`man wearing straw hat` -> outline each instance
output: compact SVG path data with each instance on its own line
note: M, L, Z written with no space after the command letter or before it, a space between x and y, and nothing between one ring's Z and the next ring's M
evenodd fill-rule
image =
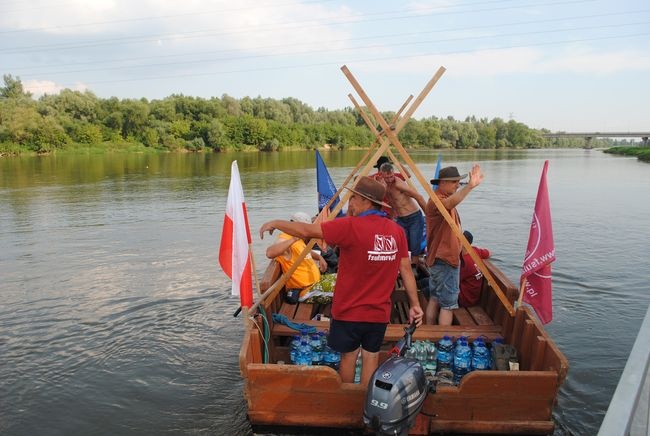
M374 179L364 176L359 179L352 191L348 206L349 216L321 223L305 223L275 220L264 223L260 229L260 237L266 232L272 233L276 229L297 237L324 239L328 244L339 246L339 268L332 306L332 317L328 342L331 348L341 353L340 375L343 382L353 382L357 355L360 347L362 355L361 384L367 384L378 365L378 355L390 317L391 309L391 297L397 277L400 272L410 302L409 321L421 324L423 313L418 301L416 284L408 257L406 237L401 227L386 217L380 208L387 206L382 200L385 194L385 187Z
M433 201L429 199L425 209L427 236L427 263L430 274L430 292L429 301L426 308L426 324L451 325L453 320L453 310L458 308L459 280L461 245L460 241ZM434 192L460 230L460 219L456 206L462 202L472 190L482 182L483 176L479 165L475 164L471 169L469 182L459 189L460 181L465 178L467 174L460 175L456 167L451 166L440 169L438 178L430 181L434 185L438 185L438 189Z

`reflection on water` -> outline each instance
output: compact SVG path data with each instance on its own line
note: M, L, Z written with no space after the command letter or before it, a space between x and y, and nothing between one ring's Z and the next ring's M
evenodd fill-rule
M0 434L159 434L163 433L250 434L238 365L238 350L243 321L231 317L238 302L229 296L230 283L218 267L217 254L232 160L238 160L251 221L258 271L264 269L266 241L258 239L257 230L266 219L286 217L298 210L313 212L316 205L314 152L189 154L124 154L4 158L0 160ZM550 151L501 150L442 152L443 163L456 165L465 173L473 160L481 163L487 178L459 208L464 227L472 231L477 245L491 248L495 263L514 280L519 273L543 160L550 159L549 186L557 255L554 270L554 320L547 329L570 361L569 377L562 388L555 414L559 434L594 434L598 428L650 300L647 278L649 237L645 225L650 207L645 199L650 186L650 167L633 159L605 155L595 150ZM341 184L364 151L321 153L335 182ZM438 152L415 152L411 155L428 179L435 167Z

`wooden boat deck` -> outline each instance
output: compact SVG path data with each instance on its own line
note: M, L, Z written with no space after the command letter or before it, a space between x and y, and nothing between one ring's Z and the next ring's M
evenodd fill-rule
M452 433L549 434L553 432L552 412L558 391L568 371L568 362L527 308L518 309L513 317L485 282L479 306L455 310L452 326L424 325L415 330L413 340L437 340L446 335L475 337L484 336L489 341L500 336L516 348L519 358L520 371L474 371L465 376L458 386L439 386L436 393L428 396L411 434ZM265 315L270 329L266 343L262 332L252 324L247 328L240 353L240 368L244 382L244 393L248 403L248 417L254 425L362 428L362 412L365 399L365 386L342 382L337 372L325 366L298 366L278 363L289 361L289 339L297 331L272 320L272 313L281 313L294 322L315 326L319 331L327 331L330 322L313 320L316 314L330 315L330 305L306 303L290 304L283 300L281 292L259 308ZM386 330L384 349L388 349L403 336L408 314L408 303L404 290L396 289L393 294L392 319ZM514 302L519 290L488 260L486 264L509 300ZM279 265L271 262L261 282L261 290L267 290L280 274ZM258 326L265 325L259 314L255 319ZM380 360L387 358L387 353L381 353Z

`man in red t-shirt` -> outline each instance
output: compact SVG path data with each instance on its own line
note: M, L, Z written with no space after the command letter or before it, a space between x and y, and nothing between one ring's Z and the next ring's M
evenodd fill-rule
M371 177L361 177L352 192L348 206L349 216L321 223L312 224L275 220L264 223L260 229L260 237L266 232L272 233L276 229L297 237L323 239L329 244L339 247L339 266L332 306L332 318L328 343L331 348L341 353L340 375L343 382L353 382L357 355L360 347L362 354L361 384L367 384L378 365L378 355L390 317L392 292L399 272L403 281L410 304L409 321L418 325L422 323L423 312L418 301L416 284L408 255L406 238L401 227L386 217L380 208L387 205L382 201L385 194L385 187Z
M477 267L470 255L463 247L462 251L460 273L460 291L458 299L458 303L460 307L471 307L477 305L480 298L483 281L483 274ZM472 248L481 259L485 259L489 258L491 254L488 249L472 246ZM463 234L471 246L473 240L473 235L468 231L464 231Z

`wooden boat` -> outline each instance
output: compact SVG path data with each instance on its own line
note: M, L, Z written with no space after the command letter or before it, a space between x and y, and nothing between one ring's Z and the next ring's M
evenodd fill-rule
M452 433L548 434L553 432L552 412L559 389L568 372L568 362L527 307L520 307L514 312L513 305L519 294L519 289L491 262L476 257L475 261L485 276L479 305L455 310L453 326L423 325L415 331L413 339L439 341L444 335L476 337L483 336L490 342L499 336L516 349L519 361L519 370L494 370L474 371L468 374L455 386L438 386L435 393L429 393L409 434ZM289 320L314 326L320 331L327 331L329 322L313 320L317 314L329 315L330 305L307 303L290 304L283 298L282 285L284 277L278 264L273 260L266 270L259 286L262 296L249 312L245 311L246 325L239 358L250 422L254 425L362 429L366 387L351 383L343 383L335 370L325 366L290 366L289 339L297 331L273 321L273 313L285 315ZM375 151L375 143L343 184L347 184L361 165L366 164L360 173L365 176L379 156L387 151L402 173L403 169L387 146L394 145L434 202L440 201L399 142L396 135L445 69L438 72L402 118L397 118L410 100L398 111L393 125L388 125L374 107L347 68L343 67L344 72L382 127L383 133L377 131L351 96L353 102L377 137L379 146ZM408 300L398 281L392 295L392 316L385 335L384 347L386 351L403 337L409 311ZM447 214L446 220L468 250L469 244ZM346 201L345 195L333 216ZM387 353L381 353L380 361L387 359ZM422 307L426 305L424 297L420 296ZM445 216L441 203L438 207Z
M519 359L519 371L474 371L465 376L458 386L443 386L429 394L410 434L455 433L552 434L554 426L552 412L559 389L567 373L569 363L528 308L519 308L513 317L485 281L479 306L455 310L453 326L423 325L414 332L414 340L438 340L445 335L494 338L501 337L516 348ZM342 383L337 371L325 366L297 366L279 362L290 362L288 340L296 331L284 325L273 323L272 313L281 313L296 322L312 325L323 331L328 330L329 322L312 320L317 313L328 314L329 306L309 303L288 304L279 291L274 299L267 299L259 306L269 324L268 340L265 345L263 334L253 323L247 323L239 358L250 422L255 425L318 427L363 428L362 414L366 391L363 385ZM408 302L404 290L396 287L393 296L392 320L386 331L386 350L403 336L408 314ZM494 278L506 293L508 300L514 302L518 295L518 289L492 262L484 261ZM266 270L260 285L266 291L282 273L278 264L273 260ZM254 317L258 326L265 324L260 314ZM268 348L268 363L263 363L264 347Z

